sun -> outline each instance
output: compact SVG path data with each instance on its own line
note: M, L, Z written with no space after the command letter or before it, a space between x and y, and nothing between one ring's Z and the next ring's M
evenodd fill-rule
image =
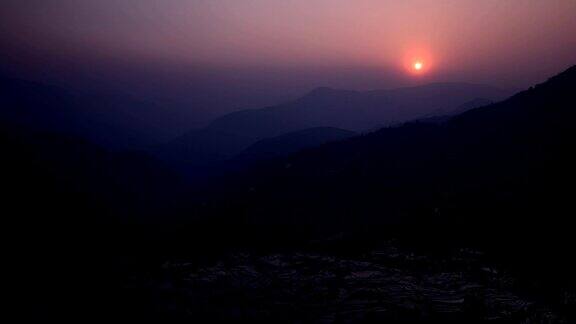
M412 76L416 77L420 77L429 76L438 66L438 61L429 49L422 49L416 48L414 49L408 50L402 55L400 63L405 73Z
M418 61L413 64L413 68L417 71L418 71L422 70L424 66L422 62Z

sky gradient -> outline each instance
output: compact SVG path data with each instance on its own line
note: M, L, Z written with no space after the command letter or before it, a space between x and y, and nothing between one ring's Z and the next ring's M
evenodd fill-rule
M533 84L576 63L576 1L572 0L388 0L22 0L4 0L0 5L0 53L3 57L2 69L24 73L47 75L72 80L88 76L95 82L108 79L138 89L158 89L158 95L178 96L200 86L233 88L240 92L248 91L251 98L259 93L293 95L310 87L327 86L364 89L393 87L435 81L466 81L518 88ZM423 73L411 73L410 68L416 60L424 61Z

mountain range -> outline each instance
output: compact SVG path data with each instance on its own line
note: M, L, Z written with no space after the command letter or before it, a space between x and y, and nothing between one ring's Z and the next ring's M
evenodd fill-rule
M216 119L205 128L191 131L171 141L153 148L151 152L162 159L179 164L194 165L204 165L234 157L256 142L269 138L313 128L336 128L356 132L365 132L419 118L441 115L448 115L479 106L487 102L503 99L512 92L484 85L458 83L438 83L421 86L386 90L360 91L339 90L328 88L318 88L298 99L288 103L266 108L245 110L231 113ZM316 144L313 140L308 147Z

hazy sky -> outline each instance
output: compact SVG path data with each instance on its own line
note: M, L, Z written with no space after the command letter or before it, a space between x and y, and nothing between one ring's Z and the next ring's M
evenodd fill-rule
M511 87L524 87L576 63L576 0L254 0L1 0L0 5L0 48L3 64L14 70L61 75L121 76L127 85L147 77L178 88L186 79L192 84L226 85L249 88L253 95L282 87L294 90L323 85L356 88L378 88L433 81L469 81ZM426 68L420 76L405 70L416 60L422 60Z

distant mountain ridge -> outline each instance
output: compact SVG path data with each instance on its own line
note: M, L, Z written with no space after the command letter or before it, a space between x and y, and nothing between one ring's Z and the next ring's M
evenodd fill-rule
M338 90L324 87L316 89L296 100L285 104L259 109L244 110L228 114L215 120L201 131L194 130L172 141L155 149L157 156L170 159L177 159L190 161L194 160L197 164L208 163L216 156L230 158L260 140L302 130L320 127L331 127L358 132L365 131L428 116L431 113L443 115L460 110L463 104L479 98L488 101L501 100L512 93L489 86L463 83L436 83L422 86L385 90L362 91ZM218 142L223 136L236 136L236 145L215 146L209 154L196 154L203 150L197 147L206 142Z
M506 97L512 93L489 86L463 83L435 83L428 85L387 90L358 91L338 90L324 87L316 89L291 103L261 109L247 110L229 114L217 119L208 126L212 129L222 130L259 137L266 137L278 135L285 132L315 127L334 127L358 131L363 131L379 126L384 126L421 117L432 112L447 113L451 112L470 100L481 98L495 101Z

